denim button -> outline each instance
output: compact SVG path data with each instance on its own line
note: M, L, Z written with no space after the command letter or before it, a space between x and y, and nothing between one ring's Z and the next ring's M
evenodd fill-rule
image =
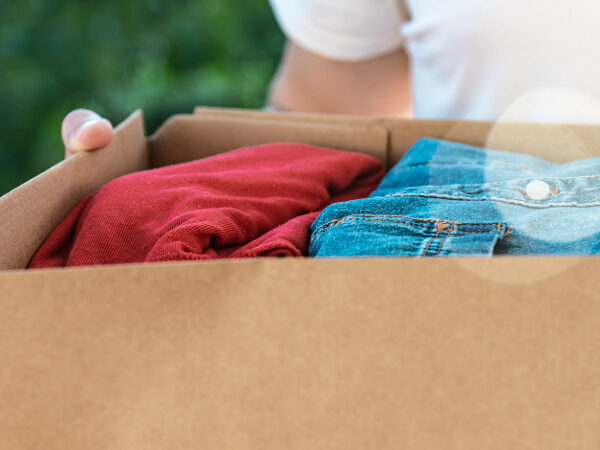
M526 193L528 197L534 200L542 200L548 197L550 193L550 188L547 183L540 180L532 180L526 187Z

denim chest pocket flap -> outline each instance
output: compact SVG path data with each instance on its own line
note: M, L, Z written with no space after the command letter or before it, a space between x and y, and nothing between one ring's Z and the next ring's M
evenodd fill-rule
M470 223L418 218L396 215L352 214L339 219L332 220L319 226L312 233L310 251L311 256L439 256L445 255L460 256L491 256L498 241L511 231L504 222L488 223Z

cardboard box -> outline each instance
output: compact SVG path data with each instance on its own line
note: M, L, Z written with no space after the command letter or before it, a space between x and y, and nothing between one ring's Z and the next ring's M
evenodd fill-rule
M0 199L0 357L0 449L88 450L229 449L408 449L413 450L600 449L600 258L519 257L419 259L399 258L341 259L266 259L94 267L30 271L22 270L45 236L81 198L117 176L137 170L190 160L248 145L280 141L296 141L370 153L392 166L419 137L430 136L515 151L538 152L555 161L598 154L600 128L588 126L498 124L272 113L200 108L192 115L175 116L147 140L139 111L119 126L110 148L69 158Z

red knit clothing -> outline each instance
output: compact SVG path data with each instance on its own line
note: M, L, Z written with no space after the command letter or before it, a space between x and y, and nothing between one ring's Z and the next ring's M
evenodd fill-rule
M306 255L309 241L309 227L322 209L331 203L365 197L376 188L384 174L384 167L378 160L366 155L291 143L280 143L244 148L204 159L130 174L114 180L80 202L47 238L29 263L29 268L42 268L85 265L192 260L229 257L297 256Z

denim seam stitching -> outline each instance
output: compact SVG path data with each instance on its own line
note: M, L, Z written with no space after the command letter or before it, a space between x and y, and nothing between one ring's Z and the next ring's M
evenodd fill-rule
M439 226L438 225L437 230L435 236L429 240L428 244L423 253L424 256L426 256L428 251L430 247L432 242L436 239L437 239L441 230Z
M435 219L430 219L416 218L408 216L396 215L381 215L359 214L352 214L340 219L334 219L318 227L313 233L313 238L332 226L336 226L348 220L355 218L364 218L372 220L378 220L387 221L383 218L390 218L407 219L413 221L431 223L443 223L451 225L468 226L488 226L495 225L499 227L501 226L501 222L482 223L477 223L471 224L453 221L447 221ZM386 220L389 222L395 222L393 221Z
M551 177L541 176L530 178L517 178L500 181L483 183L458 184L448 185L444 185L448 187L461 186L486 186L503 185L508 183L521 182L532 181L536 180L563 181L570 181L583 179L587 179L591 180L600 178L600 175L581 175L583 176L569 177ZM420 187L426 187L425 185Z
M547 203L534 203L521 200L512 200L504 198L491 196L489 197L477 198L455 195L433 194L427 194L408 193L404 194L389 194L384 197L414 197L435 198L456 200L477 201L495 201L523 206L528 206L536 208L561 207L591 207L600 206L600 201L589 202L585 203L571 202Z
M501 167L502 168L514 169L528 172L533 173L533 171L526 166L520 166L515 164L505 163L480 164L463 162L458 163L454 161L445 162L443 161L436 161L438 162L421 163L402 166L392 171L392 173L397 173L403 171L425 166L431 166L429 167L438 166L455 165L476 167L480 167L485 169Z
M327 231L331 230L331 229L348 221L376 221L394 223L402 223L402 221L387 220L375 217L371 218L358 217L354 216L347 216L340 220L334 220L320 227L317 231L313 233L312 238L313 242L319 239ZM454 228L454 225L461 226L477 226L496 225L496 230L480 231L464 231L464 233L473 234L479 234L500 233L503 222L484 224L463 224L459 222L448 222L430 219L417 219L407 218L413 220L418 220L426 222L434 222L451 224L451 231L460 231ZM416 224L410 224L410 226L427 229L431 226ZM399 217L408 218L402 216Z
M439 254L443 246L447 239L450 235L454 229L453 226L451 226L447 234L442 241L439 246L437 251L435 255L436 257L440 255ZM477 233L479 233L478 231Z

